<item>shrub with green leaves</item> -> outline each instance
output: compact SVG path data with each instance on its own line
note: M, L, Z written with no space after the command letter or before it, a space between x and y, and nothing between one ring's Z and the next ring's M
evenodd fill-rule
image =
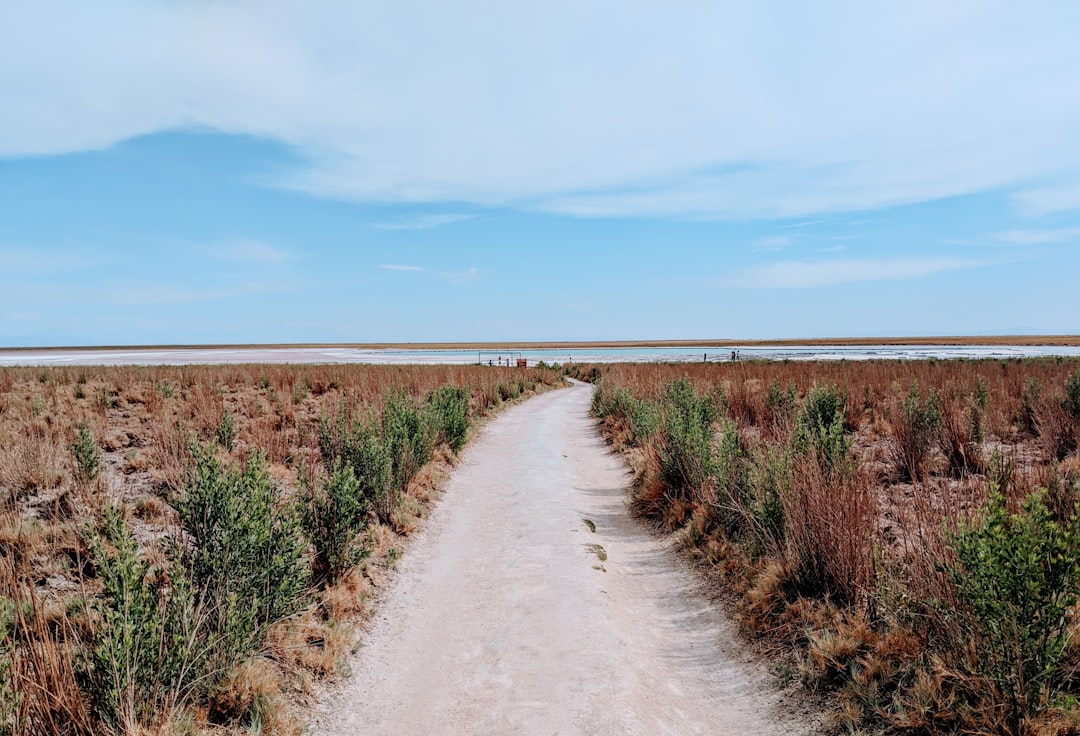
M1080 580L1080 520L1075 513L1064 523L1056 522L1040 491L1027 498L1019 514L1009 512L999 486L992 483L986 515L981 522L962 526L951 541L958 561L945 570L956 588L961 607L959 611L961 663L976 677L989 679L995 689L992 700L1007 705L1006 719L1013 732L1019 732L1023 721L1051 705L1064 685L1062 667L1069 638L1069 615L1077 600L1077 585Z
M411 480L424 464L430 461L433 443L433 432L424 413L413 398L401 392L391 392L384 400L384 407L382 417L382 437L390 456L394 491L397 496L404 492Z
M782 448L764 449L754 463L752 468L751 483L753 494L751 509L755 531L762 548L778 554L785 536L785 524L784 499L790 495L792 483L792 467L790 454Z
M436 442L444 442L455 452L460 450L466 442L469 425L469 393L466 388L458 386L443 386L428 396L425 403L433 425Z
M907 396L901 400L892 417L893 443L893 455L895 464L900 477L914 481L918 481L926 471L926 467L932 451L940 442L942 437L943 423L939 399L933 389L923 398L917 384L913 384Z
M792 445L797 454L812 457L825 474L845 472L849 467L851 442L847 436L844 428L845 398L836 388L819 386L813 388L806 397L796 419L795 429L792 435Z
M270 480L263 457L256 452L242 469L224 468L206 449L194 447L192 464L176 507L191 544L185 545L184 563L212 630L216 632L214 671L224 672L259 649L269 625L303 608L309 568L303 556L307 546L295 508L284 502Z
M790 422L794 419L798 405L798 394L795 383L790 384L787 389L783 389L777 381L772 381L768 388L765 405L768 418L773 425L781 427L785 426L790 427Z
M740 438L737 425L733 420L725 419L721 424L715 462L716 494L716 514L721 526L730 539L737 540L745 536L748 529L747 511L753 502L752 498L753 490L751 483L750 464Z
M7 596L0 596L0 736L6 736L17 733L17 711L19 703L19 694L15 689L11 676L11 660L14 646L16 602Z
M228 409L224 409L217 429L216 436L217 442L228 451L233 451L237 434L233 418L231 413Z
M669 487L685 498L703 488L714 475L715 463L712 446L713 432L712 427L715 417L715 406L710 398L700 396L689 379L683 378L668 383L664 386L661 396L661 419L657 435L657 448L661 478Z
M192 633L180 624L179 612L190 607L190 588L182 583L169 589L163 588L160 578L150 580L150 565L139 556L137 545L118 507L107 505L103 511L98 534L90 538L90 546L104 592L97 605L99 615L93 643L80 671L80 683L99 719L117 731L134 723L146 723L155 720L162 710L179 703L191 685L202 673L203 651L186 635Z
M1072 418L1074 422L1080 422L1080 366L1078 366L1074 372L1066 378L1064 387L1065 395L1062 402L1062 406L1066 413Z
M369 500L362 494L359 482L351 466L341 466L316 483L301 477L307 497L301 508L301 517L305 531L315 551L313 570L316 577L332 585L349 569L357 564L369 551L361 536L367 527L367 515Z
M83 485L87 485L97 478L101 469L101 457L95 440L86 423L82 422L75 442L70 446L74 462L74 473L78 482Z

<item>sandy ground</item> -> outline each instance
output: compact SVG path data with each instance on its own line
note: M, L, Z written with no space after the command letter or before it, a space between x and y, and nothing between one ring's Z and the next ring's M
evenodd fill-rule
M627 514L624 494L629 475L621 460L608 452L588 415L590 386L582 384L531 399L488 424L463 457L428 525L406 554L396 579L351 666L354 677L322 701L311 731L322 736L413 734L815 734L824 731L821 719L796 709L772 685L774 680L737 640L733 626L699 589L700 583L679 556Z

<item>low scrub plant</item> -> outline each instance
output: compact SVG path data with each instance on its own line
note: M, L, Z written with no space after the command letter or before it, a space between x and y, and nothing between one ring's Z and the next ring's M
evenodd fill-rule
M96 717L115 732L125 732L142 724L159 722L162 714L182 699L189 675L192 681L201 674L196 649L185 646L182 629L174 625L171 602L182 608L180 590L164 590L159 580L152 580L150 564L140 557L137 545L119 507L108 505L103 511L99 534L90 541L94 560L103 589L103 595L97 607L100 618L96 627L95 637L80 674L81 684L89 698Z
M460 450L466 442L469 425L469 392L465 388L458 386L445 386L428 395L425 402L433 428L435 441L445 443L455 452Z
M1080 422L1080 366L1078 366L1074 372L1067 377L1064 386L1065 395L1062 404L1063 409L1071 418L1075 422Z
M728 539L737 540L744 538L750 530L750 521L754 504L750 461L742 445L737 425L733 420L725 419L721 423L715 460L715 485L716 491L715 514Z
M760 551L767 551L775 555L781 551L785 536L785 499L790 497L792 490L792 461L790 453L782 448L764 448L755 460L751 472L751 485L753 492L751 512Z
M302 477L301 484L307 496L301 508L302 523L315 552L313 571L316 578L325 581L327 585L334 585L343 574L358 563L368 553L368 548L361 536L367 528L369 499L364 496L352 467L345 465L336 468L329 476L322 478L316 483Z
M907 395L898 404L893 414L892 421L894 463L901 478L917 482L925 475L931 452L940 443L942 434L942 415L938 395L932 390L923 398L917 383L912 385Z
M1020 733L1025 722L1054 704L1064 684L1060 667L1066 656L1069 639L1069 615L1077 601L1077 585L1080 580L1080 520L1075 513L1065 522L1055 521L1042 491L1027 497L1018 513L1011 513L999 487L993 485L983 521L962 526L952 539L957 561L946 570L956 589L960 607L956 615L961 628L958 645L961 663L971 677L988 680L992 687L990 703L1005 705L1004 720L1011 733Z
M851 443L844 429L845 399L837 389L825 386L817 386L808 393L798 414L792 436L792 443L797 455L812 458L826 475L845 472L849 464Z
M101 456L94 438L86 423L84 422L80 424L78 435L71 448L75 478L80 485L87 486L97 478L101 469Z
M218 444L230 452L234 449L237 434L232 414L228 409L224 409L221 414L221 418L216 431L216 437Z
M714 475L715 467L712 444L715 410L713 402L707 397L701 397L688 379L679 379L665 385L661 397L661 419L657 434L657 449L661 478L678 496L688 499L707 484Z
M865 474L849 466L847 472L834 472L809 456L795 459L790 492L783 497L784 540L783 563L789 581L800 594L811 597L825 598L842 607L868 603L874 587L875 564L873 554L876 514L875 502Z
M269 625L303 608L309 571L304 555L307 545L295 507L285 502L271 482L262 456L256 452L242 469L224 468L206 449L196 447L193 451L194 460L176 507L187 535L181 559L214 634L212 671L222 674L259 649Z

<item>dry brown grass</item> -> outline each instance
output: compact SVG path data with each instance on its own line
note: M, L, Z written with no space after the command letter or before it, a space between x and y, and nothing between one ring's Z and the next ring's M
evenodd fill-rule
M713 493L711 480L698 490L673 492L659 476L654 442L638 443L633 436L631 419L616 411L604 415L601 427L615 448L628 453L638 476L632 496L637 509L680 533L691 554L708 561L735 597L743 631L768 643L807 686L837 693L841 723L851 732L1013 734L991 683L964 667L977 643L962 634L950 612L960 606L955 587L942 568L956 562L950 536L962 525L980 519L992 475L1014 512L1036 488L1041 488L1056 519L1072 516L1080 495L1077 423L1062 409L1063 386L1078 364L1071 359L1042 360L608 365L600 368L604 396L627 389L637 398L656 402L667 382L688 377L702 397L722 393L759 479L776 457L792 453L791 419L777 414L777 390L794 385L801 400L816 386L836 386L846 399L844 420L853 462L847 473L831 473L793 452L789 486L782 492L784 534L727 537L696 501ZM914 386L937 397L942 423L923 437L911 473L902 473L895 457L910 427L898 409ZM1042 711L1024 720L1024 734L1076 734L1077 708L1047 703ZM1067 693L1080 696L1080 637L1075 637L1060 676L1070 682ZM756 513L753 500L740 512L749 519ZM579 366L582 375L592 375L591 366Z
M290 496L302 471L312 475L323 471L316 430L322 417L378 415L386 392L395 391L419 398L446 384L468 387L475 419L497 410L508 396L557 384L562 378L549 371L462 366L249 366L0 368L0 604L14 600L15 643L6 691L0 667L0 732L48 736L107 733L96 720L75 675L79 656L93 643L92 603L100 591L85 539L106 499L123 506L143 559L159 571L167 563L166 536L176 536L180 521L171 503L184 478L192 440L214 448L218 458L228 464L242 463L257 450L267 455L271 479ZM414 476L389 526L373 522L370 557L331 588L314 590L310 607L270 628L262 653L238 668L206 702L162 712L154 723L121 723L118 734L231 733L296 734L303 724L302 704L311 697L314 681L336 677L353 644L356 625L369 611L374 591L402 551L405 537L417 529L455 457L450 448L439 446L434 461ZM71 447L83 422L92 433L101 456L102 473L92 482L77 482ZM226 410L236 431L231 450L216 443ZM21 696L15 708L10 687Z

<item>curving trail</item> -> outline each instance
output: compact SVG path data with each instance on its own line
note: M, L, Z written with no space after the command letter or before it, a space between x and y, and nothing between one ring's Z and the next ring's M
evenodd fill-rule
M607 449L588 414L591 387L576 383L572 388L546 393L511 409L489 423L462 456L431 519L402 561L399 574L352 664L353 677L322 704L311 731L322 736L437 734L709 734L745 736L822 733L821 717L792 712L764 669L748 655L720 610L705 598L683 560L628 515L625 506L626 467ZM593 533L582 519L595 523Z

